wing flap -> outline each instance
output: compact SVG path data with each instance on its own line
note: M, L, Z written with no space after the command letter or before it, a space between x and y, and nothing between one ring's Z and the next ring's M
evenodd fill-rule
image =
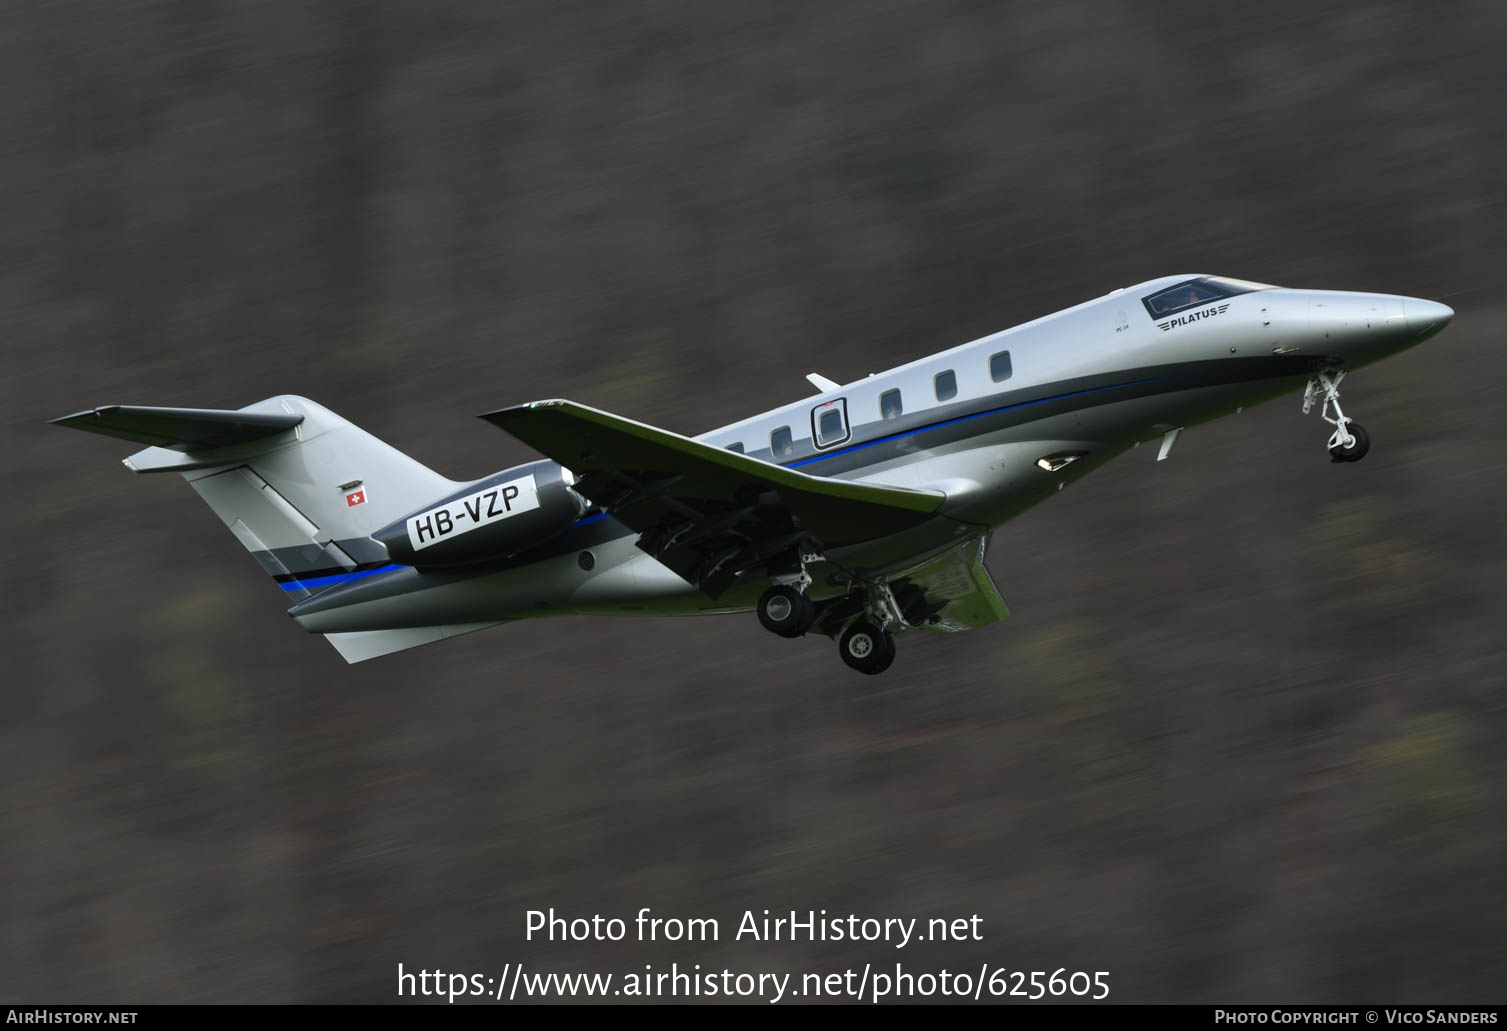
M923 628L943 632L959 632L1007 618L1010 613L984 563L988 540L987 536L979 536L908 574L908 581L924 591L925 601L936 610L930 621L923 624Z

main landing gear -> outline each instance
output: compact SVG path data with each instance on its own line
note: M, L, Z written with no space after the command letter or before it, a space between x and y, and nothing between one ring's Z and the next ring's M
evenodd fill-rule
M1340 406L1338 386L1345 375L1344 369L1315 373L1306 386L1303 404L1303 413L1308 414L1316 400L1322 398L1321 419L1337 427L1327 443L1332 462L1357 462L1369 452L1370 440L1365 430L1344 415ZM1334 417L1328 414L1332 405Z
M800 586L793 584L778 584L768 589L758 601L757 610L758 619L764 628L782 637L793 638L804 635L814 624L817 614L815 605Z
M839 652L844 663L858 672L870 675L876 675L888 669L895 659L896 649L893 635L864 619L859 619L852 623L841 635L839 641Z
M837 638L840 658L850 668L868 675L876 675L888 669L896 658L896 647L891 627L903 628L914 625L907 617L914 617L919 623L930 617L937 606L928 605L921 589L907 584L898 597L889 585L873 582L846 595L825 600L818 606L804 593L811 580L804 576L772 586L759 599L756 610L759 621L768 631L787 638L799 637L814 629Z

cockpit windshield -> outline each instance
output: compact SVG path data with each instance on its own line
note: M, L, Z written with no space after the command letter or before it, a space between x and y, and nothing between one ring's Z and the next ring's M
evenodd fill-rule
M1217 277L1204 277L1177 284L1143 298L1143 302L1149 314L1156 320L1205 303L1246 293L1273 288L1268 285L1246 281Z

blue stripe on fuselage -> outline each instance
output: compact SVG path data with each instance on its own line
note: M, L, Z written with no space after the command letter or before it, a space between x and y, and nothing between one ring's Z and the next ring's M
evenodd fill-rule
M390 572L410 567L397 564L389 564L384 566L351 572L285 582L280 585L287 592L303 589L312 589L338 585L371 576Z

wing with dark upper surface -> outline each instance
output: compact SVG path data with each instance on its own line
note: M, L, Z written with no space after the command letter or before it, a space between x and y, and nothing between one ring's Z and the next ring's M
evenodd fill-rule
M945 499L944 494L807 475L566 400L549 400L504 409L481 416L570 469L578 477L574 489L640 534L639 547L714 598L721 595L740 573L778 561L797 547L813 550L841 547L900 533L929 519Z

